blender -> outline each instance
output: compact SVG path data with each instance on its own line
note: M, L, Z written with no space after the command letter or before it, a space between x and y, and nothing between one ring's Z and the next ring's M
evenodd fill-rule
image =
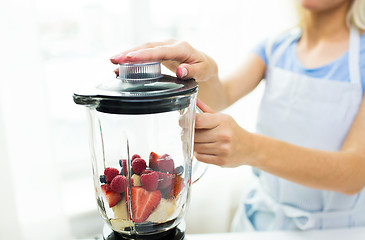
M89 130L93 177L97 204L99 212L105 223L103 233L104 239L184 239L185 233L183 218L188 208L191 184L202 176L206 168L193 159L193 145L196 104L198 85L194 79L183 80L167 75L161 74L161 66L159 62L124 64L119 65L119 76L108 81L104 82L93 88L74 93L73 98L75 103L86 107ZM194 171L194 180L191 175Z

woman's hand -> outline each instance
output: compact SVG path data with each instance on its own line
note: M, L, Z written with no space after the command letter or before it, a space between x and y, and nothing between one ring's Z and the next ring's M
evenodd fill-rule
M226 114L219 113L215 113L205 104L198 100L197 106L205 113L200 113L196 114L194 151L195 157L200 161L224 167L236 167L245 164L250 164L252 160L253 146L253 141L252 134L244 130L236 123L232 117Z
M217 66L214 60L202 52L195 49L190 45L187 42L174 40L169 40L167 41L146 43L137 47L123 52L114 56L110 59L112 63L117 64L125 63L142 62L161 61L164 66L176 73L177 77L184 79L194 78L199 82L203 82L213 78L218 79L218 73ZM118 70L114 71L118 74Z

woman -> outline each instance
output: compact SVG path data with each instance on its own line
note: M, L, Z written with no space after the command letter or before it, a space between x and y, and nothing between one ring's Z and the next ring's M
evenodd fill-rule
M365 226L365 100L364 96L365 78L365 0L297 0L300 7L300 31L286 33L256 50L239 70L230 77L220 82L216 64L211 58L184 42L171 41L149 43L114 56L111 60L114 64L126 62L160 60L180 78L195 78L199 83L199 98L210 107L199 101L199 105L205 112L196 116L195 155L198 160L225 167L234 167L245 164L253 166L258 177L258 182L252 186L235 217L233 230L272 230L317 229L358 226ZM256 133L250 133L239 127L232 117L212 111L224 109L253 90L265 76L266 88L260 107Z

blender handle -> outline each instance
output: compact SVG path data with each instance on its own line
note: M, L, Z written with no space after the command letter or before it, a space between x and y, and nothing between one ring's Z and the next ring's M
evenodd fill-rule
M192 183L198 182L197 181L201 178L202 178L204 174L205 174L208 169L208 164L199 161L194 157L193 156L192 171ZM203 113L203 111L198 107L196 107L196 111L199 113Z

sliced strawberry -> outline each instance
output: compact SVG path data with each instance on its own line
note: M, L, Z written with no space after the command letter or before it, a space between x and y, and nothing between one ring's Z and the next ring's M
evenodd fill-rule
M154 170L158 170L157 158L158 160L160 157L159 155L154 152L151 152L149 158L149 167Z
M110 208L118 204L121 199L121 195L122 194L111 191L111 190L108 184L103 184L105 185L101 185L102 192L103 192L105 196Z
M101 185L101 187L102 191L105 195L107 191L108 192L112 191L110 185L108 184L105 184Z
M174 196L175 198L179 195L181 191L184 187L185 185L184 180L185 179L180 176L176 176L175 179L174 192Z
M146 221L146 220L157 206L159 205L161 198L161 192L158 190L151 192L148 191L141 187L132 187L132 207L133 221L136 223L140 223Z

